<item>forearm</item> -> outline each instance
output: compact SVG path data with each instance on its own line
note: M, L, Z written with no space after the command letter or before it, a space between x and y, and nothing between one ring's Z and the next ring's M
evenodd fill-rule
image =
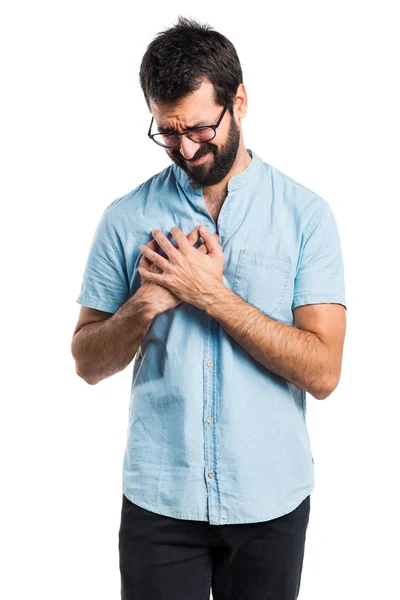
M266 316L257 309L244 301L227 287L223 286L216 291L213 301L204 306L204 310L219 322L226 332L237 342L255 359L265 367L279 376L310 393L317 398L324 398L330 386L326 380L329 371L329 358L327 348L315 334L276 321Z
M152 324L155 315L148 301L148 295L144 293L143 287L142 287L108 319L85 325L75 335L72 342L71 350L76 362L76 370L79 376L83 378L88 384L95 384L103 379L123 370L131 361Z

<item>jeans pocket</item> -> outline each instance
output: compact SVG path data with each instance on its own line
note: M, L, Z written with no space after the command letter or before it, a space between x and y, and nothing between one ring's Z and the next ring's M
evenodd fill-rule
M259 309L263 313L273 315L281 305L284 299L287 287L291 264L291 260L289 256L283 255L271 255L246 249L240 249L235 274L233 286L232 290L245 301Z

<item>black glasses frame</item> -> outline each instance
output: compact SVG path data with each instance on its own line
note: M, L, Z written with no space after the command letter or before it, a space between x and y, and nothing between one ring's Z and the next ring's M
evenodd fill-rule
M216 130L219 126L226 112L229 107L229 103L224 107L223 111L215 125L210 125L190 128L180 133L176 132L172 132L170 133L166 132L162 133L158 132L151 135L151 130L154 119L154 116L152 117L149 129L147 135L158 145L165 148L176 148L179 144L179 137L185 135L190 139L195 142L200 144L208 142L215 138L216 134ZM204 141L192 140L189 135L191 132L200 131L204 129L208 129L210 128L214 130L214 135L209 139ZM173 146L167 146L158 142L154 137L158 135L174 135L177 139L177 143Z

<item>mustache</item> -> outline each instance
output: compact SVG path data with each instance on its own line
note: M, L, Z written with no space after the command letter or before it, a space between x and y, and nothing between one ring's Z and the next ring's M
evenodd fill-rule
M213 148L205 148L200 150L190 159L185 159L181 153L173 153L174 158L178 161L182 162L183 163L189 162L189 163L194 161L202 157L211 152L213 152Z

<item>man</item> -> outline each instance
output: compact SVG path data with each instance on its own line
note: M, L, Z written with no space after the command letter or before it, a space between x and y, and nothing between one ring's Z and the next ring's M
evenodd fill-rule
M244 145L241 121L247 110L247 96L239 60L232 43L219 33L192 20L180 18L175 26L159 34L150 44L142 60L139 80L152 116L148 136L163 148L173 164L106 207L92 241L78 302L83 305L71 346L78 374L91 385L125 368L134 359L127 442L123 465L123 491L119 543L122 599L127 600L202 600L212 594L214 600L293 600L298 597L314 476L313 459L306 426L306 391L317 399L326 399L339 383L345 332L345 300L343 262L336 222L328 202L268 164Z

